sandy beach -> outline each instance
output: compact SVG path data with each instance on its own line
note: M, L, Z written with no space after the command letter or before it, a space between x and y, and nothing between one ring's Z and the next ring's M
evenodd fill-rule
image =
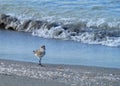
M120 86L120 0L0 0L0 86ZM40 62L45 66L38 65L38 62ZM42 56L42 61L39 61L39 57L41 59ZM38 58L36 58L36 54Z
M55 86L120 86L120 69L105 68L99 67L95 67L81 66L73 65L75 66L69 65L60 65L44 64L44 67L42 67L35 63L27 62L23 62L7 60L2 60L1 58L0 63L0 86L34 86Z
M7 74L3 75L5 74L0 74L0 86L49 86L47 85L52 86L70 86L66 84L53 81L47 80L38 79L26 77L13 75L5 75Z

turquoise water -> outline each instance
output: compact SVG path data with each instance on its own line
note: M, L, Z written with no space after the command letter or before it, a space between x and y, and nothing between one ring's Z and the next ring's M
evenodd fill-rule
M29 33L19 32L10 31L6 30L0 30L0 58L3 59L8 59L22 61L33 62L38 63L38 59L34 56L32 51L39 48L41 46L39 45L45 44L47 49L46 50L46 54L42 61L44 63L61 64L79 65L97 66L103 67L120 68L120 48L114 47L108 47L100 45L95 45L83 44L76 42L70 41L66 41L51 39L46 39L38 37L33 36Z

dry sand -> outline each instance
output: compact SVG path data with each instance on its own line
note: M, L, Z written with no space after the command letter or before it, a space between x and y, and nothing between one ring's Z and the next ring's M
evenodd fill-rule
M120 69L110 68L93 67L83 66L78 66L64 65L60 65L44 64L44 67L40 67L39 65L35 63L25 62L12 61L8 60L2 60L1 58L0 63L0 86L120 86Z

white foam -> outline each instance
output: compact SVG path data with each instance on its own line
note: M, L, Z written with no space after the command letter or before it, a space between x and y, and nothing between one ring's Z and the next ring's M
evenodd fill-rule
M37 36L43 37L46 38L52 38L63 39L67 39L68 36L66 31L65 30L61 28L61 26L55 28L51 28L50 30L47 29L43 26L41 29L35 30L34 31L32 34L32 35ZM61 32L60 36L59 33L59 32ZM44 28L44 29L43 30L43 28Z
M95 34L94 33L84 32L85 33L80 33L74 36L71 36L71 32L67 32L69 31L63 29L59 26L60 27L52 28L49 30L44 28L44 27L40 29L36 30L32 33L32 35L41 37L46 38L53 38L65 40L72 40L84 43L93 44L99 44L109 46L120 46L120 37L108 37L106 36L105 38L101 39L97 38L99 39L93 39L95 38ZM61 31L62 31L60 35L59 32Z
M120 46L120 37L114 38L116 37L107 37L107 40L106 41L102 41L101 43L102 45L111 46Z
M73 18L60 18L56 19L56 17L52 16L45 16L47 17L42 17L43 22L45 20L46 20L50 23L51 22L56 22L56 20L60 20L58 21L63 23L61 24L60 22L60 25L56 27L52 27L49 29L44 25L43 24L41 28L35 28L33 32L32 31L32 35L41 37L46 38L53 38L67 40L72 40L85 43L92 44L100 44L108 46L120 46L119 39L119 37L110 37L104 36L106 37L102 39L98 39L94 40L95 36L95 35L94 31L93 33L85 32L74 35L76 36L71 36L71 33L75 33L73 32L68 32L68 31L63 29L62 26L62 25L73 24L73 25L76 24L74 25L78 24L79 25L80 23L81 27L79 27L76 29L82 28L88 28L89 31L91 29L91 31L95 29L90 27L94 27L99 30L100 29L108 29L108 32L110 28L110 30L114 30L114 28L118 30L120 27L120 23L118 20L117 22L113 21L109 21L108 19L104 18L89 19L85 18L87 19L79 19L79 21L73 22L77 19ZM29 31L29 27L25 30L28 31ZM76 26L74 27L76 28Z

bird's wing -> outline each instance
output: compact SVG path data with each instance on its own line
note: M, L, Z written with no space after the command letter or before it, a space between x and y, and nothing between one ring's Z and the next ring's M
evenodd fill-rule
M38 55L42 55L43 52L39 51L37 53Z

